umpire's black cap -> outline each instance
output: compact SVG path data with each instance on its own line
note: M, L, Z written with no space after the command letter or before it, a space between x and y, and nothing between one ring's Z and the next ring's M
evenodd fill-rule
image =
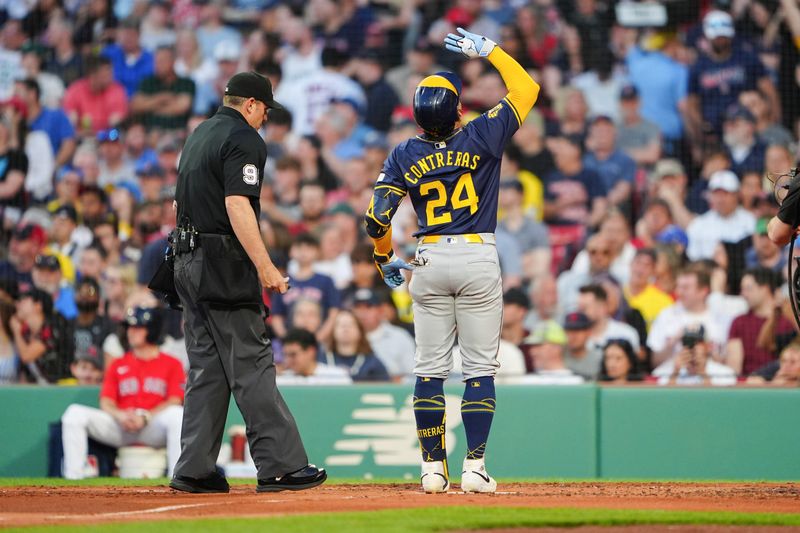
M262 102L272 109L285 109L280 104L273 99L273 93L271 84L269 80L263 76L255 72L246 72L238 73L229 80L225 90L225 96L237 96L247 98L253 98Z

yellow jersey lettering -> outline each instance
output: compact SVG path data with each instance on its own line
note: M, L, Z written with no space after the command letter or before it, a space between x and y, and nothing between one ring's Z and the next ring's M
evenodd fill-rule
M412 184L416 184L418 182L418 178L412 178L410 175L410 173L406 172L404 175L405 180Z
M455 166L461 166L461 161L463 154L462 152L456 152Z
M477 155L477 154L472 157L472 163L470 167L473 171L474 170L477 168L478 163L480 159L480 155Z
M410 168L410 169L412 172L417 178L421 178L422 176L422 174L418 168L414 165L413 164Z
M434 158L433 154L429 154L429 155L425 157L431 169L432 170L433 170L437 168L433 161L435 159Z
M443 167L444 165L444 157L442 153L440 152L436 152L435 155L437 168Z
M453 151L449 150L447 152L447 157L446 162L447 160L447 166L452 166L453 164Z
M423 158L417 161L417 165L418 165L420 170L423 174L428 172L431 170L427 163L426 164L425 158ZM412 169L414 168L412 165Z

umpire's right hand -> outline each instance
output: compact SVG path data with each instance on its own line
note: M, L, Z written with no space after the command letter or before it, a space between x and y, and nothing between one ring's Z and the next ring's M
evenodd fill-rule
M265 289L278 292L282 294L286 293L289 287L289 278L282 275L280 271L275 266L271 264L261 269L260 268L258 273L261 284Z

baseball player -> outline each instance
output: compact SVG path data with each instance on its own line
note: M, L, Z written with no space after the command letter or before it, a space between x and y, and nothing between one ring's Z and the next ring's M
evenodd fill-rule
M405 281L401 269L415 269L409 290L412 295L416 336L414 409L422 456L421 488L428 493L447 491L449 483L445 441L445 409L443 383L452 367L452 350L457 337L463 358L463 373L466 384L461 409L469 452L463 464L461 488L466 492L495 492L497 483L485 472L484 455L496 403L494 383L502 315L502 285L494 234L496 228L500 163L504 148L537 99L539 87L519 64L490 39L458 28L459 35L449 34L444 42L446 48L470 58L486 57L500 73L509 92L496 106L461 128L460 79L450 72L441 72L422 79L415 92L413 106L415 120L424 133L399 144L388 157L377 180L366 218L367 231L374 241L374 258L387 284L394 289ZM391 219L404 196L409 195L418 218L418 246L413 266L392 253Z
M81 480L84 476L88 447L87 436L111 446L119 447L136 443L167 448L168 475L171 475L180 453L180 437L183 411L182 407L185 376L182 365L177 359L160 352L158 346L161 329L161 322L157 309L136 307L129 310L125 321L130 352L113 362L107 370L100 393L100 409L75 404L70 405L62 417L62 435L64 454L64 478Z

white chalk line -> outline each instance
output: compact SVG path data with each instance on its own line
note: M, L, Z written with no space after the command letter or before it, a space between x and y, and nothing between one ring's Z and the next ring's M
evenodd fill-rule
M105 518L145 514L150 514L161 513L178 510L214 505L217 505L221 502L207 502L203 503L172 505L140 510L129 511L76 515L55 515L48 518L56 520L63 519L74 519L101 518Z

